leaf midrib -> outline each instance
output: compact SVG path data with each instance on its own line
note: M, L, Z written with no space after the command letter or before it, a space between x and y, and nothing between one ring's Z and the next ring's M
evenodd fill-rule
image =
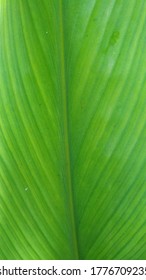
M71 239L73 251L73 258L75 259L79 259L79 252L77 236L77 232L75 218L74 200L73 191L72 179L71 168L70 149L69 138L69 130L68 113L68 109L67 88L66 72L65 61L65 43L63 15L64 14L63 9L63 0L60 0L59 3L60 7L59 8L60 16L59 14L60 38L60 42L61 46L60 50L61 66L61 94L62 99L63 125L64 141L65 161L66 184L67 192L68 206L67 204L68 210L67 208L70 220L71 230L70 228L71 235Z

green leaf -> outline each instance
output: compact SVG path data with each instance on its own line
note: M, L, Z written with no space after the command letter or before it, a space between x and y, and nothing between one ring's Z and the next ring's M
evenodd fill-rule
M146 259L146 0L123 1L119 0L8 0L0 0L0 94L1 98L0 107L1 114L0 209L0 259Z

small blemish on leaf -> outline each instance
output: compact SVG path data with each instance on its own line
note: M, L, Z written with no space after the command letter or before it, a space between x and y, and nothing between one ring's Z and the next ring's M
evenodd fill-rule
M109 47L113 47L115 44L116 46L116 44L118 41L120 37L120 32L118 31L114 31L111 36L109 40L108 44L104 51L104 53L108 53L106 52L111 48Z
M116 44L118 42L120 35L119 31L114 31L112 34L112 35L110 39L110 45L112 45L112 46Z

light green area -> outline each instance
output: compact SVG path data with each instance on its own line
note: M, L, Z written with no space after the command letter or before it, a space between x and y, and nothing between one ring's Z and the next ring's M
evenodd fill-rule
M0 0L0 108L1 118L0 151L1 155L0 162L0 259L146 259L146 0L140 0L33 0Z

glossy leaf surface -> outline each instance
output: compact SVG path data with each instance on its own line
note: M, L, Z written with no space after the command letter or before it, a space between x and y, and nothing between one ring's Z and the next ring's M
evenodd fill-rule
M1 114L0 207L0 259L146 259L146 0L121 1L117 0L15 0L0 0L0 110Z

